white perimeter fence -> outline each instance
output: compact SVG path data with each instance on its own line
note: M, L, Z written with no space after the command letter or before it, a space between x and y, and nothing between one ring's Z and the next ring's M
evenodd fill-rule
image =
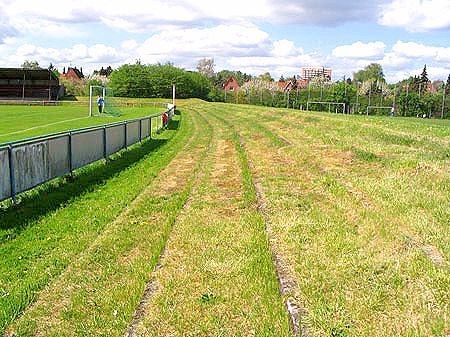
M90 127L71 130L0 144L0 201L11 198L15 200L18 194L65 175L99 160L104 159L121 150L152 136L152 123L154 122L157 130L162 127L162 118L163 112L141 118L133 119ZM170 121L173 117L175 106L165 102L166 109Z

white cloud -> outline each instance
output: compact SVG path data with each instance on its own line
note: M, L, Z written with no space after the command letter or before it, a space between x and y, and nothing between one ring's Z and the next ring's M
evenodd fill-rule
M427 31L438 29L450 28L450 0L394 0L390 3L381 5L381 10L378 21L381 24L387 26L404 28L412 32Z
M333 56L343 58L366 59L370 59L377 58L383 55L386 47L385 43L380 41L365 43L359 41L349 45L339 46L333 49L332 54Z
M241 56L261 55L268 52L272 45L267 33L252 25L220 25L215 27L202 29L196 28L188 29L170 30L155 34L145 41L141 46L136 49L138 56L145 62L155 62L155 56L161 56L170 57L172 55L197 58L202 57L214 57L219 55L223 57L240 55Z
M406 42L398 41L393 47L392 49L397 55L410 58L420 58L425 59L427 58L439 62L450 62L450 47L439 47L429 46L422 44L414 42Z
M87 23L102 23L108 26L131 32L154 32L169 28L175 28L204 27L205 23L224 24L263 21L274 23L302 23L322 25L334 25L351 21L371 20L375 18L377 5L388 0L349 0L339 2L331 0L259 0L244 1L238 0L219 1L201 0L133 0L129 1L115 0L99 0L95 1L81 0L76 1L62 0L0 0L0 9L2 17L10 29L15 29L25 34L35 32L34 28L41 27L47 31L55 33L59 31L75 29L76 25L82 26Z
M253 25L247 24L223 24L214 27L206 28L173 29L154 34L142 43L135 40L125 40L117 47L100 44L90 46L82 43L64 49L45 48L17 40L15 45L0 57L0 62L12 66L17 66L27 59L37 60L43 67L51 63L60 68L67 65L82 66L86 73L104 65L119 65L125 63L134 63L138 58L144 63L166 62L170 61L179 66L194 70L199 59L205 57L214 57L217 65L217 69L237 69L254 74L270 71L274 76L298 74L302 66L311 65L322 65L322 56L315 54L305 54L302 48L296 45L291 41L286 39L273 41L266 32Z
M294 56L303 53L303 49L301 48L297 48L293 42L289 40L283 39L284 40L279 40L274 42L273 45L272 55L277 57L281 57Z

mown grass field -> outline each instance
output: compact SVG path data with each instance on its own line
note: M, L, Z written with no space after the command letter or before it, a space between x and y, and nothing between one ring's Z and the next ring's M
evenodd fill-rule
M179 104L180 113L170 127L154 139L120 154L108 163L98 163L77 172L73 180L61 179L24 195L17 205L4 204L0 212L0 335L13 336L124 336L127 331L129 336L292 336L285 301L289 297L301 306L301 328L311 336L446 336L450 334L450 227L450 121L339 115L187 100ZM288 294L281 295L277 279L279 264L293 281Z
M163 107L124 107L120 108L122 115L117 117L107 116L109 117L89 117L89 108L86 106L69 106L65 105L61 106L12 106L0 105L0 143L51 133L73 129L109 123L117 121L147 116L164 111Z

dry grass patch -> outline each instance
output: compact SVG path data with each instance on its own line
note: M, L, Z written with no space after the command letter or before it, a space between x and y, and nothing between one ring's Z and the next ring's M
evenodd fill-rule
M282 116L283 120L289 119L292 123L280 124L273 114L266 120L264 109L243 112L236 106L228 111L227 118L240 128L247 143L250 157L255 164L255 174L266 192L270 221L269 228L279 251L288 256L286 260L295 273L299 285L296 294L308 308L308 322L312 335L335 336L369 336L401 335L416 336L428 335L443 336L448 330L449 315L448 300L450 277L447 269L435 264L424 255L420 247L405 244L403 237L412 233L436 242L436 247L446 247L447 238L441 237L448 230L442 208L448 201L448 187L444 185L449 173L429 170L414 180L407 180L401 171L412 162L424 159L431 166L442 164L439 152L435 158L430 157L435 145L420 142L414 135L396 135L355 127L348 116L318 117L306 127L297 127L299 121L294 114ZM289 139L295 145L285 149L275 145L273 138L279 136ZM401 151L391 144L399 141ZM360 151L353 151L356 142ZM263 128L251 124L264 124Z

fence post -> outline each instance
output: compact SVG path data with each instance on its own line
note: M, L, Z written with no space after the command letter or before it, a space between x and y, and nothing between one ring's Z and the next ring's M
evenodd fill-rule
M125 121L124 126L124 148L127 149L127 121Z
M72 149L72 132L69 132L69 142L68 146L69 154L68 158L69 164L69 170L71 176L73 173L73 166Z
M9 164L10 172L10 190L12 199L15 204L16 201L15 180L14 170L13 155L13 149L12 145L9 145L8 150Z
M104 126L103 131L103 146L104 158L107 159L107 135L106 130L107 130L106 126Z
M139 119L139 142L142 143L142 121L143 120Z
M153 118L149 117L149 138L152 139L152 119Z

